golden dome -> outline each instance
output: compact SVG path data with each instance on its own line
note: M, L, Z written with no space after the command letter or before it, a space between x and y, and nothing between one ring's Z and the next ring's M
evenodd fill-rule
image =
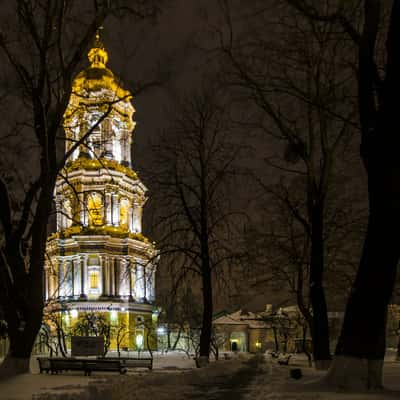
M88 57L91 64L91 67L95 67L104 68L108 60L108 54L103 44L100 39L99 32L97 31L94 45L90 50L88 54Z
M73 84L73 93L80 95L80 96L93 92L99 91L103 89L107 89L109 90L120 99L129 100L133 97L128 90L124 89L122 83L118 77L116 77L110 69L106 67L108 59L108 54L103 44L100 39L99 33L97 31L95 41L93 47L89 50L88 55L90 66L79 73L75 78Z

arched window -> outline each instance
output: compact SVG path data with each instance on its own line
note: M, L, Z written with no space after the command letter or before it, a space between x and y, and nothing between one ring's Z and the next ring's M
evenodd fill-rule
M65 199L63 203L63 220L65 221L63 225L64 228L69 228L72 224L72 209L71 200L69 199Z
M91 297L97 297L101 295L102 289L103 284L101 274L101 263L100 258L96 255L89 255L87 262L88 274L87 276L88 292L87 294Z
M124 229L128 229L129 221L129 200L125 198L122 198L120 202L120 227Z
M82 131L81 137L87 134L89 129L92 129L91 133L87 137L86 142L88 147L89 153L92 158L97 158L101 157L101 156L104 151L104 146L102 136L102 122L100 122L101 118L102 118L102 114L95 112L93 112L88 116L89 120L88 126Z
M103 145L101 135L101 133L98 128L95 132L91 134L91 145L92 157L97 159L100 158L103 152Z
M113 141L114 133L112 129L112 123L110 118L108 118L103 121L102 128L103 139L104 151L104 156L108 158L113 158Z
M103 200L101 194L96 192L93 192L88 195L87 200L87 205L89 217L89 225L92 226L102 226L103 224Z
M113 139L113 151L114 159L119 162L121 162L121 155L122 157L121 150L121 145L120 136L117 131L116 134Z

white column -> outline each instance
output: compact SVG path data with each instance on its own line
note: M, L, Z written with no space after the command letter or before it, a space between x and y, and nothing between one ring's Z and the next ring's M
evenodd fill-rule
M115 276L114 267L114 257L110 257L109 260L109 267L110 281L109 285L110 289L110 295L113 296L115 295L115 284L114 280Z
M120 272L121 268L119 259L116 257L114 257L113 268L114 266L114 286L115 296L120 296Z
M83 271L84 289L84 294L87 295L88 293L88 270L87 259L88 259L87 255L84 255L83 258L84 266Z
M103 263L102 267L104 280L103 283L103 294L104 296L108 296L110 292L109 289L109 259L108 255L104 255L106 256L103 256Z
M138 300L142 299L145 295L144 286L144 268L142 264L137 263L136 268L136 277L135 288L136 296L137 300Z
M153 301L155 300L155 289L156 279L155 281L156 275L156 271L154 267L152 267L152 277L151 284L152 282L151 289L151 296L150 300Z
M47 269L48 285L48 297L49 299L53 298L54 295L53 288L54 283L53 272L51 261L50 260L48 271Z
M48 300L49 296L49 282L48 269L48 265L45 265L43 272L44 280L43 284L44 288L44 294L45 300Z
M106 155L108 158L111 154L112 149L109 142L110 132L111 127L110 126L110 122L111 122L109 118L106 118L102 123L101 129L102 139L102 146L103 144L102 151L103 155Z
M87 295L87 255L83 255L81 256L80 257L80 285L79 289L80 293L80 297L86 297Z
M133 259L131 258L129 259L128 268L128 272L127 270L128 277L129 291L129 295L130 299L132 299L134 290L133 289L132 272L133 270L134 272L134 266Z
M66 259L64 263L65 279L65 286L64 284L65 290L64 295L67 296L71 296L72 294L72 263L70 259Z
M138 298L137 297L136 287L137 279L137 264L134 259L132 259L132 263L133 263L131 267L132 268L131 273L131 294L134 299Z
M58 276L53 273L52 273L51 277L52 281L52 287L51 291L52 295L50 296L53 298L57 298L55 297L59 296Z
M121 258L120 261L120 269L119 280L120 282L119 295L124 297L128 297L129 295L129 283L128 278L129 280L127 265L127 261L125 258Z
M56 200L56 217L57 227L57 231L59 231L63 229L62 222L61 203L61 201L59 197Z
M65 295L65 286L64 267L64 261L61 256L58 261L58 296L61 297Z
M131 232L133 232L133 209L134 208L130 207L128 209L128 230Z
M112 206L111 197L111 193L107 192L105 195L105 201L106 219L106 225L112 225Z
M152 290L153 284L153 266L150 264L149 263L146 267L145 272L145 295L146 299L150 301L153 300L153 288Z
M104 257L100 255L99 256L99 285L98 287L100 296L104 294L105 277L104 276L105 271L104 268L105 268L104 261Z
M79 256L73 259L74 271L74 285L73 296L78 296L80 295L81 287L81 270L79 260Z
M80 212L80 221L83 226L87 226L88 224L88 212L84 194L81 194L80 196L79 194Z
M127 138L128 136L127 145L127 160L129 163L130 166L131 164L131 149L132 139L132 135L128 132Z
M75 285L75 268L74 259L72 258L70 258L69 264L70 268L71 280L71 285L70 296L72 296L74 295Z
M143 266L143 290L144 292L143 296L146 300L147 298L147 290L148 286L147 277L147 265Z

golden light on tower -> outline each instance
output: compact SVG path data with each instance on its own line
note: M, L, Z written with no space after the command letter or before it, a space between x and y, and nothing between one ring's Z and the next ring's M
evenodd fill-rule
M88 54L88 57L92 68L105 68L106 64L108 60L108 54L104 47L104 46L100 39L99 31L97 31L96 34L96 39L94 45L90 50Z
M133 170L131 156L132 135L135 125L133 118L132 94L123 87L122 83L107 66L109 56L97 32L94 44L88 53L89 66L77 75L73 82L70 100L64 115L64 127L66 135L65 151L71 153L63 171L63 177L57 180L55 192L57 215L57 232L49 237L47 248L48 258L46 266L46 300L60 305L62 310L73 310L75 316L70 320L77 322L84 313L97 313L115 325L122 322L130 333L124 346L134 348L138 345L134 340L156 324L152 319L153 305L155 298L155 274L157 254L154 244L142 234L142 209L147 199L146 195L147 189ZM80 144L72 151L75 144Z

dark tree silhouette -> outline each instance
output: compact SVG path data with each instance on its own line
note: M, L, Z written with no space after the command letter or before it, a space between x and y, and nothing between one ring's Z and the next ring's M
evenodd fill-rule
M193 285L201 284L202 302L202 317L200 343L200 356L209 357L212 331L213 299L213 283L215 278L221 279L222 271L231 266L239 255L239 249L234 247L236 238L233 222L238 223L238 216L231 211L229 198L232 193L232 180L237 172L234 165L241 149L234 137L234 133L229 118L229 110L224 104L222 95L212 88L185 96L179 101L177 111L173 116L170 128L165 131L159 144L154 149L158 159L152 170L154 191L153 199L157 205L155 225L160 233L157 243L163 263L170 264L171 274L176 284L183 282L190 276L195 277Z
M70 96L72 80L97 30L111 13L128 15L143 18L154 15L157 3L151 1L145 6L142 1L124 3L104 1L83 2L67 1L17 0L2 9L2 32L0 36L0 55L7 82L3 95L7 97L7 118L0 138L3 148L7 144L7 152L3 152L0 182L0 227L1 231L0 284L0 305L4 312L10 344L9 352L0 368L0 373L4 375L27 372L29 368L29 359L34 341L41 325L43 306L43 271L48 219L52 208L53 192L57 175L71 151L66 154L57 143L64 140L62 127L63 115ZM75 149L81 143L76 143L71 150ZM9 121L11 128L7 130ZM85 134L81 142L87 138Z
M221 1L225 27L216 29L225 83L238 90L252 114L250 127L262 131L272 150L280 149L282 155L265 157L268 166L286 178L280 183L284 191L276 192L272 186L258 179L267 192L274 195L303 231L304 242L300 246L305 249L306 258L302 260L302 268L309 268L306 295L310 296L311 313L301 300L300 308L309 324L313 342L313 354L316 368L327 368L330 362L329 331L324 283L328 210L328 197L334 189L338 161L354 127L352 119L356 113L352 98L346 93L351 93L352 68L342 63L340 54L348 48L343 32L336 33L336 25L332 22L322 25L312 19L296 16L290 8L281 6L272 15L264 2L256 2L251 10L238 11L226 1ZM290 182L296 180L301 183L302 197L291 192ZM237 21L246 22L246 28L238 26Z
M361 140L360 153L367 174L369 209L368 226L359 267L346 308L345 317L333 365L327 377L328 382L341 386L359 386L373 389L382 387L383 360L385 352L385 342L387 310L395 282L398 262L400 257L400 247L398 243L398 227L400 223L400 160L397 153L400 142L398 131L398 94L400 90L400 76L398 72L400 67L400 1L394 0L390 5L380 0L367 0L355 3L362 18L353 22L358 13L350 10L353 2L332 2L331 7L321 9L317 3L312 1L290 0L289 2L302 14L320 23L335 22L340 30L347 33L353 42L358 59L356 74L358 85L358 100L361 129ZM379 47L383 36L386 41L386 49ZM388 11L389 19L385 19L385 11Z

